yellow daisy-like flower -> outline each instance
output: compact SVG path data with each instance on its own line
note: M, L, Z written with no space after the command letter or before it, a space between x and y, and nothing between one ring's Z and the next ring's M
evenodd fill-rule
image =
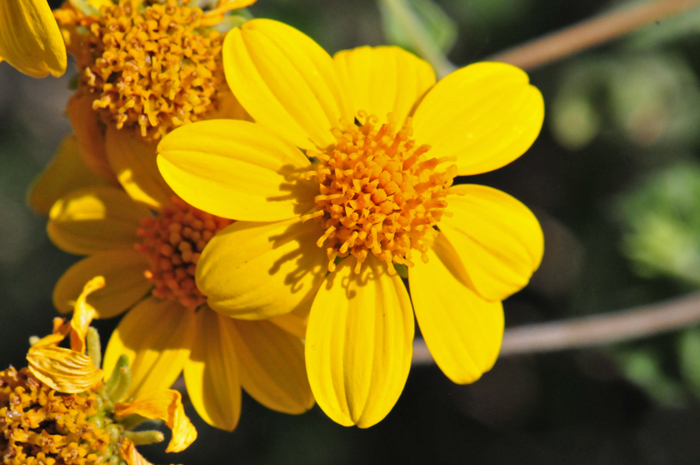
M157 208L163 198L168 199L172 194L158 172L156 164L156 141L175 127L206 118L248 118L231 93L225 81L221 53L221 47L232 18L226 12L252 5L256 0L219 0L215 8L205 11L195 2L168 0L85 0L80 2L67 2L55 12L70 53L75 57L79 73L76 92L68 103L66 112L72 124L82 161L59 152L51 167L40 176L30 195L31 205L40 213L47 213L50 206L65 193L66 181L59 174L70 171L54 167L82 165L95 173L95 183L121 185L133 198Z
M88 282L75 304L75 310L72 320L54 319L54 333L35 342L27 355L28 367L18 371L12 367L0 373L0 451L4 464L13 465L40 463L48 465L62 465L115 464L141 465L150 464L136 451L136 445L163 441L164 437L159 431L131 431L146 419L162 419L172 431L172 438L166 452L178 452L187 448L197 437L197 432L185 414L180 394L172 390L155 391L134 400L128 400L127 395L130 373L123 360L106 382L102 381L99 340L96 330L89 326L96 311L85 301L88 295L104 286L104 278L98 277ZM70 349L58 347L59 342L70 336Z
M189 395L200 416L211 425L232 431L238 423L241 405L241 387L262 404L277 411L296 414L308 410L314 403L305 371L302 340L305 322L297 315L285 315L270 321L249 321L230 318L212 311L193 280L201 252L214 235L232 222L198 210L176 197L162 201L162 206L154 210L130 198L122 189L100 184L73 191L53 205L47 230L53 242L65 251L89 256L71 267L58 282L54 291L54 303L61 312L71 312L70 297L78 292L82 282L97 274L105 276L110 285L92 294L88 300L97 310L96 318L111 318L129 309L110 339L105 356L105 369L113 370L122 354L129 357L132 376L130 394L137 396L170 387L183 371Z
M298 30L271 20L251 20L228 34L223 48L225 73L231 90L257 123L238 121L204 121L175 130L160 142L158 163L165 180L183 199L200 209L236 221L212 239L200 257L196 275L197 287L208 296L208 305L221 314L243 318L267 318L310 306L305 355L310 385L320 407L338 424L368 427L384 418L398 399L410 371L415 314L428 347L443 372L456 383L472 383L495 364L504 326L501 300L524 287L543 256L543 236L536 218L524 205L501 191L478 185L451 186L455 176L483 173L507 165L527 150L539 134L543 119L543 99L523 71L502 63L478 63L456 71L437 83L429 64L396 47L362 47L331 56ZM400 275L408 276L410 298Z
M51 10L46 0L0 0L0 61L4 60L23 73L36 78L42 78L50 74L57 77L63 75L66 69L67 63L66 49L62 37Z

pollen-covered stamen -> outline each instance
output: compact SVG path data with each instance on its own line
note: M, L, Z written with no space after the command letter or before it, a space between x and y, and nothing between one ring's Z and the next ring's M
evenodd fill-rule
M142 219L142 226L138 231L138 235L143 238L143 243L135 245L136 249L147 256L151 268L145 276L155 284L153 295L158 298L175 300L193 311L207 300L196 286L195 279L196 267L202 251L211 238L219 231L230 224L231 220L218 217L196 209L177 197L173 197L171 206L164 207L157 217Z
M334 148L324 153L308 153L320 160L310 177L319 182L320 194L315 199L315 211L302 217L303 222L313 219L320 222L325 231L316 244L326 248L329 260L329 271L334 271L336 257L354 256L356 260L355 272L359 272L362 264L370 252L388 264L390 274L395 272L393 264L413 266L411 250L418 250L423 260L427 261L428 239L436 233L434 227L445 213L447 191L458 171L455 164L438 171L438 165L451 160L428 158L429 145L417 146L413 139L410 119L398 133L388 124L379 125L376 117L360 113L360 125L345 124L343 130L334 131L337 141Z
M11 367L0 372L0 456L5 464L92 465L112 463L123 463L119 456L116 441L122 430L121 426L115 423L109 414L100 410L104 403L95 392L68 395L56 392L32 376L25 367L19 371Z
M98 110L105 120L119 128L133 128L147 139L158 139L176 127L201 119L216 110L223 94L229 92L224 75L221 54L221 49L225 35L211 28L211 21L200 8L186 6L189 0L120 0L115 4L108 4L100 8L99 14L85 15L67 3L54 13L66 37L69 51L75 56L80 73L79 92L86 93L93 98L93 109Z

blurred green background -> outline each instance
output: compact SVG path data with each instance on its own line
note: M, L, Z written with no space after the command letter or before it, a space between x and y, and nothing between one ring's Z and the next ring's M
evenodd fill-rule
M656 302L700 287L700 10L649 25L625 38L530 72L532 81L545 95L547 111L543 131L528 154L501 170L461 181L492 185L517 197L534 211L545 229L546 251L543 264L526 289L505 302L507 326L569 318ZM162 445L143 448L144 454L154 463L317 464L644 464L700 464L700 328L601 349L504 358L474 386L455 386L435 367L414 367L399 403L384 421L369 430L339 427L317 408L299 417L269 412L245 396L240 426L232 435L205 426L190 409L200 437L188 451L174 456L164 454ZM23 366L29 336L46 334L51 330L53 284L76 257L58 251L47 239L44 220L26 208L26 190L70 129L63 112L74 67L60 79L33 80L0 63L0 341L1 365ZM410 0L453 63L465 65L522 42L576 22L623 3L597 0ZM371 0L261 0L249 10L255 16L284 20L308 34L331 52L364 44L403 43L407 35ZM105 340L117 320L96 322Z

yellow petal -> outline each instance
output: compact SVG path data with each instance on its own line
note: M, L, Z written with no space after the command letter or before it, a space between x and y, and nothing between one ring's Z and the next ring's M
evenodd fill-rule
M382 123L386 122L388 113L392 113L392 122L396 128L400 129L418 101L435 84L435 74L430 65L416 56L397 47L364 47L339 52L333 57L340 76L347 81L346 85L353 102L352 107L357 110L363 110L378 117Z
M88 330L93 319L96 314L96 310L91 305L87 303L87 297L94 292L105 287L105 279L101 276L97 276L89 281L84 287L82 292L76 301L73 314L71 321L71 349L81 353L85 353L85 342Z
M468 278L465 283L487 300L496 301L503 300L524 287L541 262L544 248L544 240L541 228L536 218L528 208L514 198L496 189L477 185L461 185L451 188L446 211L453 215L445 215L438 226L457 252L464 265Z
M137 451L134 443L130 440L126 438L122 438L119 443L119 451L122 458L126 461L128 465L153 465L149 462Z
M129 357L132 379L129 395L136 397L150 392L169 388L179 376L190 353L194 315L178 303L169 300L159 301L153 298L148 298L139 304L126 314L110 338L106 351L103 366L106 373L111 373L121 355Z
M35 180L29 191L28 200L29 205L38 213L48 215L51 206L62 197L73 191L84 187L105 186L109 184L105 179L97 175L86 166L75 135L70 135L64 139L57 153L47 167Z
M97 311L96 319L110 318L116 316L136 303L152 288L152 283L145 278L144 272L149 269L145 256L135 251L119 250L114 250L96 253L76 263L64 273L54 288L53 297L54 306L62 313L70 313L73 308L71 304L80 293L85 283L95 276L103 276L108 284L105 288L95 292L88 297L88 301Z
M530 85L527 74L521 70L508 64L483 62L470 65L454 72L436 84L425 97L415 112L413 123L415 141L419 144L429 144L432 148L428 154L438 158L447 156L456 157L459 175L472 175L497 169L515 160L530 147L539 134L544 116L544 103L539 91Z
M218 428L229 431L234 430L239 421L241 406L241 394L238 361L233 340L237 335L231 319L218 314L205 307L198 312L196 318L196 327L192 330L195 335L191 355L184 368L184 375L189 396L200 417L209 424Z
M86 166L113 185L118 186L119 184L115 174L108 160L106 150L105 125L101 123L99 115L92 107L94 98L88 94L76 93L68 100L66 112L79 143L80 149Z
M268 320L286 331L300 339L305 339L306 331L310 309L313 302L313 296L310 298L296 308L292 312L268 319Z
M313 296L323 280L328 260L324 250L315 245L322 233L316 222L301 223L298 219L283 222L267 223L236 222L214 236L205 249L198 263L196 279L198 288L208 299L208 304L215 310L227 316L246 319L263 319L291 312Z
M174 194L160 175L156 161L156 144L146 142L138 136L123 130L119 130L110 125L107 129L106 136L106 153L112 169L121 185L132 198L149 206L156 209L163 205L169 204L171 198Z
M304 359L304 347L300 339L295 337L268 321L254 321L232 320L237 336L233 340L240 363L240 372L242 387L256 400L270 409L286 413L295 414L303 413L313 406L314 401L307 378Z
M197 437L197 432L185 413L180 393L170 389L155 391L139 396L133 402L125 403L117 403L114 407L114 412L117 416L122 417L135 414L153 420L163 420L172 431L172 438L165 452L179 452L186 449Z
M29 371L40 381L58 392L70 394L84 392L90 390L102 381L102 370L95 367L90 357L75 351L59 347L41 347L39 348L31 348L27 356Z
M303 178L303 173L312 167L302 152L261 126L250 122L230 120L209 120L181 127L166 136L158 147L158 164L164 178L177 194L193 206L222 217L246 221L273 221L287 219L307 212L313 207L313 196L318 194L318 187L313 188Z
M504 316L501 302L488 302L480 297L460 281L459 274L464 273L461 262L447 240L441 235L436 239L432 250L428 252L429 262L426 264L418 260L413 268L409 268L409 283L417 320L426 343L438 366L454 383L463 384L474 382L494 365L500 349L504 326Z
M65 72L67 63L66 51L62 36L48 4L46 0L1 0L0 5L0 58L6 61L23 73L36 78L41 78L51 74L56 77L60 76Z
M134 244L142 242L137 233L142 219L152 217L151 211L144 205L136 202L120 189L109 186L96 186L74 191L57 201L50 210L47 231L53 243L65 251L76 254L88 254L109 249L121 249L134 250Z
M335 272L330 274L316 296L310 313L306 344L306 362L311 389L319 405L330 418L344 426L356 425L362 428L370 427L383 419L393 407L402 392L410 369L414 331L413 313L408 294L400 277L388 275L385 265L370 255L363 267L361 275L353 274L354 260L342 260Z
M223 56L226 78L230 88L253 119L272 130L293 144L304 149L325 148L336 142L330 130L338 127L341 119L353 121L353 111L346 101L346 97L331 57L309 37L288 25L267 19L257 19L246 22L240 29L236 28L228 33L223 46Z

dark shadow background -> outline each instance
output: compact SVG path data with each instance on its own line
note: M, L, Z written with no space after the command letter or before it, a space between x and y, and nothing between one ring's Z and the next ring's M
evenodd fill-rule
M218 431L199 421L193 409L189 410L200 437L190 449L176 456L163 454L163 445L139 448L154 463L317 464L583 464L700 464L700 385L691 365L699 356L678 341L682 335L673 334L625 345L596 350L504 358L474 386L454 386L436 367L414 367L399 403L384 421L369 430L337 426L317 408L299 417L268 411L244 395L241 423L233 434ZM668 266L670 251L650 251L627 240L639 231L632 220L646 213L647 201L637 201L634 211L626 199L642 194L660 173L679 163L698 164L700 41L700 15L696 12L649 26L627 38L531 72L532 81L544 94L548 113L542 133L528 154L501 170L466 180L501 188L531 207L543 224L546 238L546 259L528 287L505 302L507 326L601 313L679 295L699 286ZM70 129L63 112L74 67L60 79L33 80L0 63L0 337L1 365L23 366L30 335L48 334L54 314L50 291L62 272L78 258L56 250L47 239L44 220L26 208L25 192ZM449 56L453 62L463 65L586 18L616 4L598 0L436 0L459 28L459 37ZM261 0L249 10L256 16L283 20L306 32L331 52L360 45L386 43L377 6L372 0ZM105 340L117 321L95 322ZM684 212L685 225L698 209ZM681 248L677 255L690 256L691 250ZM660 210L674 212L671 203ZM667 217L669 228L679 226ZM659 239L670 247L677 242Z

